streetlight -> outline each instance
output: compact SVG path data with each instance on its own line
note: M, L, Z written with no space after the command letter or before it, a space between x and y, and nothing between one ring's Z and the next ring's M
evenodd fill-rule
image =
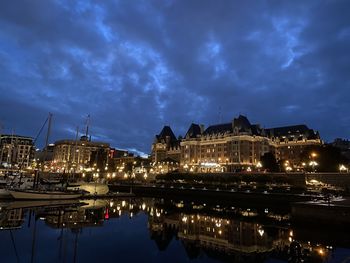
M260 169L262 168L262 163L259 161L256 165L256 167L260 173Z
M317 162L313 160L314 161L310 161L309 165L312 166L313 172L315 172L315 166L319 165L318 164Z
M345 165L341 164L340 166L339 164L339 171L341 172L345 172L346 171L347 173L348 169Z

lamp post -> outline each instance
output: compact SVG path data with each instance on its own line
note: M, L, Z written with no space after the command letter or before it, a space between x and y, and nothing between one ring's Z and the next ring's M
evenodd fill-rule
M315 167L319 164L315 161L312 161L308 164L311 166L312 166L313 173L314 171L315 173Z
M262 168L262 163L259 161L256 165L256 167L260 173L260 169Z
M315 168L318 164L315 160L315 159L317 156L318 155L314 152L312 152L311 155L311 160L309 164L311 167L312 165L312 171L315 172Z

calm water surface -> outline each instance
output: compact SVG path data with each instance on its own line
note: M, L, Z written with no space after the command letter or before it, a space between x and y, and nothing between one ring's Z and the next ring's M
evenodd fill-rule
M1 204L0 217L0 262L350 262L350 230L333 226L326 227L316 226L293 226L288 209L241 207L231 205L198 203L192 202L157 199L138 198L136 199L86 200L75 203L14 202Z

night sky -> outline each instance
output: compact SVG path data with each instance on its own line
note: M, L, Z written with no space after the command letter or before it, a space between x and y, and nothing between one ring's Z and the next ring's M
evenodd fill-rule
M135 1L123 0L116 1L6 0L0 2L0 123L3 133L11 133L12 128L17 134L35 137L50 111L53 115L52 140L67 138L74 139L77 125L83 132L86 115L91 114L91 139L109 142L114 147L148 153L155 136L166 125L170 125L177 136L184 135L191 122L207 125L230 121L240 114L246 115L252 123L259 123L266 128L285 125L304 124L319 131L323 140L330 141L337 137L350 138L350 1L226 1L182 0ZM44 143L43 134L38 141L39 145Z

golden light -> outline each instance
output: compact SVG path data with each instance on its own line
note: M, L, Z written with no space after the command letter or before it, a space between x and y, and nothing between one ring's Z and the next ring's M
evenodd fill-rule
M260 236L262 237L264 234L264 230L263 229L259 229L258 231Z
M340 172L343 172L348 170L348 169L345 165L341 164L339 167Z
M325 253L325 251L321 248L320 247L317 251L319 255L323 256Z

